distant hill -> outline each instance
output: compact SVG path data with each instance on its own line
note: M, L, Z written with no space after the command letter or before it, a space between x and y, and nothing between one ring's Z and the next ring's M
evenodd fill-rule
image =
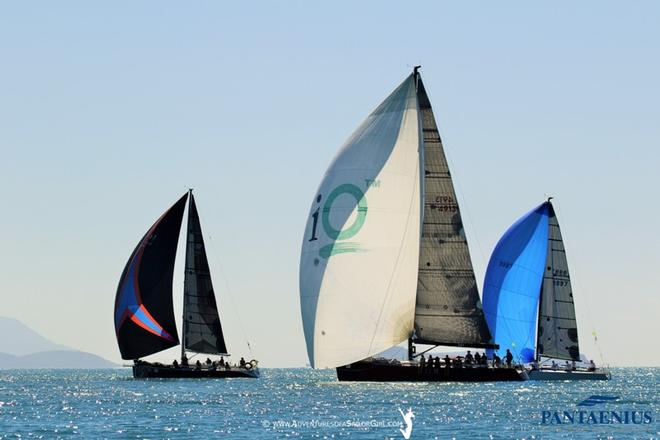
M15 361L17 358L16 356L4 353L0 353L0 369L5 368L13 368L11 367L3 367L3 365L13 365Z
M26 368L24 369L45 368L112 368L118 366L94 354L78 351L53 342L44 337L17 320L12 318L0 317L0 365L0 369Z
M4 353L0 353L0 369L60 369L64 368L81 369L108 368L113 368L118 366L110 362L99 356L89 353L71 350L59 350L57 351L48 351L35 353L23 356L15 356Z
M5 353L20 356L43 351L70 350L68 347L54 343L28 327L24 324L16 319L4 317L0 317L0 353Z
M388 359L393 359L404 360L408 359L408 352L407 348L404 348L399 346L395 346L375 356L380 357Z

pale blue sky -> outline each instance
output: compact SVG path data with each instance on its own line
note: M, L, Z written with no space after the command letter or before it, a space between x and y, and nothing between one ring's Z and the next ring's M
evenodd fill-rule
M305 365L306 359L298 302L298 258L307 211L322 175L338 147L365 116L419 63L434 107L459 191L479 285L492 247L511 223L550 194L555 196L572 272L581 339L586 353L596 355L589 334L595 325L606 359L617 365L660 365L660 354L651 349L660 330L658 202L660 151L660 3L599 1L538 3L522 2L218 2L41 2L4 2L0 9L0 191L4 209L0 221L0 315L18 318L54 341L119 360L111 317L115 291L123 265L142 234L189 186L195 187L203 228L212 238L209 253L224 324L233 353L244 354L243 337L219 270L223 271L253 348L264 366ZM180 293L182 280L178 269L174 292Z

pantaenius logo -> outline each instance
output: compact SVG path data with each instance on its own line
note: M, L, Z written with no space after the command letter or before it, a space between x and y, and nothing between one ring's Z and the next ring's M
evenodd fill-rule
M593 395L577 404L578 407L596 407L608 404L617 404L615 408L606 410L602 408L586 409L554 410L547 410L541 411L541 424L545 425L606 424L643 425L654 423L654 416L653 412L646 408L634 407L627 407L622 405L630 402L622 400L617 396L611 396Z

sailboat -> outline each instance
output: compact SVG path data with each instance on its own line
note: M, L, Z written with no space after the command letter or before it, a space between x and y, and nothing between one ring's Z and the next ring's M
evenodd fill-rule
M495 341L503 351L508 348L518 362L533 365L528 374L530 380L606 380L610 378L610 372L596 369L593 363L591 367L579 368L575 366L581 360L573 293L562 233L550 198L526 214L508 229L496 245L488 265L484 285L484 311ZM564 361L559 366L555 360Z
M314 196L303 239L300 263L300 291L301 311L309 361L313 368L336 368L339 380L362 381L460 381L523 380L525 373L513 368L422 368L416 344L485 348L495 347L483 314L457 199L430 102L420 75L418 66L367 118L346 141L333 160ZM374 357L380 353L408 339L408 360L401 362Z
M189 364L187 353L228 356L217 307L198 213L191 189L157 220L140 241L127 262L120 279L115 300L114 319L116 335L122 359L133 360L133 376L137 378L192 378L259 377L257 361L241 362L241 366L231 366L224 361ZM171 365L146 362L140 358L177 346L179 342L174 315L172 285L176 252L186 201L188 201L188 214L183 303L183 323L181 347L181 363L176 362Z

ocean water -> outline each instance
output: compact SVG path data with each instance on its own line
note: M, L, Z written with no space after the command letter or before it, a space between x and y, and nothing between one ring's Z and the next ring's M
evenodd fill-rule
M150 439L173 438L196 438L269 439L274 438L403 439L404 421L399 411L413 411L411 439L569 438L573 439L614 438L657 439L660 435L659 369L645 368L613 369L613 380L606 382L536 382L468 384L432 383L339 383L333 371L316 371L309 369L262 369L262 379L188 380L133 380L128 369L96 370L0 370L0 438L83 438ZM597 419L601 412L635 412L638 422L643 412L651 416L652 421L643 423L596 423L587 419L592 411ZM587 423L542 423L542 413L586 411ZM594 394L618 399L589 406L577 405Z

